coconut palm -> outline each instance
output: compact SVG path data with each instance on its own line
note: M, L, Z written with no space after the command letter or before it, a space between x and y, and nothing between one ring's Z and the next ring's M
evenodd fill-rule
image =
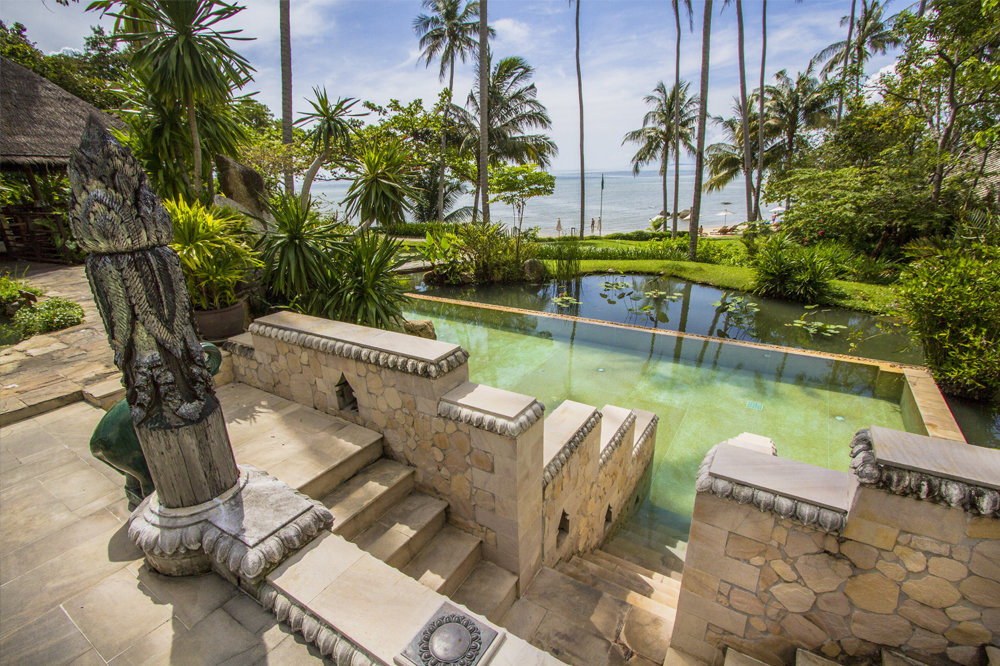
M621 143L634 143L639 146L632 160L634 174L638 174L642 165L659 162L662 181L663 210L665 215L667 210L667 173L670 153L674 146L682 145L692 154L694 150L692 140L699 101L696 97L688 97L689 83L685 82L679 87L675 87L668 93L662 80L654 89L653 94L644 97L645 103L652 107L644 116L642 127L627 133Z
M744 28L742 4L742 0L735 0L735 5L737 17L738 53L738 64L740 84L739 109L739 127L741 131L748 132L749 130L746 82L746 74L744 50ZM756 219L756 212L753 205L753 191L752 180L749 176L750 170L750 145L749 136L744 136L739 139L739 144L742 148L743 154L743 166L741 171L748 176L744 179L747 220L751 221ZM723 7L727 6L732 0L724 0Z
M755 111L749 114L749 126L745 132L740 115L740 101L736 99L733 107L734 117L726 119L720 117L712 119L723 129L727 141L713 144L706 148L706 154L709 177L705 184L705 190L710 192L720 190L742 175L748 182L752 182L754 166L757 162L757 146L758 116ZM762 160L765 169L772 168L783 159L782 143L774 141L778 136L776 123L764 122L768 144ZM749 140L751 151L750 159L746 160L743 140Z
M334 145L339 144L346 150L350 149L353 129L349 118L363 116L367 113L351 113L352 108L358 100L351 98L340 98L334 103L330 102L326 90L317 87L313 89L315 100L308 100L314 111L303 114L295 124L302 124L315 121L308 135L317 154L305 174L300 195L301 206L305 208L308 201L312 183L319 169L329 158Z
M580 62L580 34L579 25L581 0L576 0L575 25L575 59L578 89L579 115L579 143L580 165L580 228L579 237L583 240L585 232L585 187L584 142L584 109L582 89L582 78Z
M702 54L699 101L699 109L697 125L697 144L695 156L695 170L694 191L689 226L689 245L688 254L691 261L695 261L700 219L701 199L704 163L705 133L707 117L707 104L709 73L711 22L713 0L705 0L703 20Z
M193 154L192 162L194 193L199 197L203 192L202 147L198 129L197 110L198 105L215 105L229 101L233 90L241 87L251 79L252 65L230 46L229 42L248 38L238 37L239 30L220 30L218 24L235 15L244 8L215 0L128 0L121 12L108 12L119 21L119 37L137 45L132 62L140 71L149 93L164 104L179 104L185 109ZM93 3L92 8L110 9L119 2Z
M479 3L474 1L462 4L461 0L423 0L423 6L432 13L418 15L413 23L413 29L420 39L421 57L428 67L436 57L440 59L439 80L444 80L447 70L449 102L453 93L455 65L456 59L466 62L468 56L476 52L477 46ZM446 181L445 153L446 149L446 133L441 131L441 154L437 171L439 178L437 186L437 219L443 219ZM443 126L447 126L451 104L446 103L442 109Z
M354 180L342 202L345 206L345 212L348 217L358 216L361 230L367 229L376 220L382 227L391 228L404 222L405 212L411 209L410 201L418 196L418 191L411 182L414 175L411 156L403 140L397 137L391 137L385 140L368 142L360 146L348 168L354 175Z
M519 164L535 163L547 167L559 150L547 135L527 132L529 130L551 128L551 120L544 105L537 98L537 90L531 80L535 70L521 57L507 57L498 62L488 77L486 98L489 111L487 129L488 153L487 163L494 164L507 161ZM482 142L476 120L481 114L480 90L477 84L467 98L468 110L456 106L452 109L463 137L463 153ZM476 161L480 175L485 171L481 157ZM490 54L486 53L486 69L490 67ZM482 188L476 194L481 195Z
M488 225L490 221L488 187L489 136L489 115L490 105L488 96L490 67L490 56L488 44L489 34L489 29L487 21L487 0L481 0L481 9L479 23L479 46L477 63L478 69L479 99L479 172L478 192L482 198L483 212L483 223Z
M676 32L675 49L675 80L674 87L680 89L680 56L681 48L680 6L685 6L689 23L689 29L693 31L693 14L690 0L671 0L675 23ZM674 185L672 219L672 237L676 239L677 233L679 180L679 135L675 135L674 148ZM680 106L675 106L674 111L674 126L680 126Z
M755 219L760 219L760 212L761 190L763 170L763 159L765 148L764 123L758 123L758 137L756 173L757 178L754 193L754 203ZM765 73L767 32L766 28L767 22L767 0L762 0L762 32L761 59L758 91L763 91L765 87ZM758 118L764 118L764 94L758 94Z
M774 131L783 137L783 144L782 148L784 168L789 170L805 131L824 128L832 125L834 111L832 90L811 75L811 67L804 72L800 72L793 81L783 69L775 75L777 83L766 87L765 124L774 123Z
M279 19L282 101L282 144L289 144L293 143L292 77L291 60L290 25L290 0L279 0ZM294 179L290 164L284 171L284 186L286 195L292 195L294 191Z
M439 210L436 190L440 181L437 164L431 164L425 169L421 170L413 180L413 184L419 189L419 193L412 201L413 219L418 222L432 222L436 220L452 222L460 222L465 221L471 217L472 209L469 205L452 210L460 198L466 193L461 183L457 180L449 178L445 181L443 208Z
M844 67L842 85L847 86L847 75L852 76L855 94L859 94L864 65L873 54L885 54L888 49L900 45L900 40L884 21L885 4L880 4L879 0L863 0L861 12L852 28L857 31L856 37L831 44L814 56L813 63L825 62L820 73L825 79L840 66ZM850 20L847 16L841 18L841 25L849 24Z

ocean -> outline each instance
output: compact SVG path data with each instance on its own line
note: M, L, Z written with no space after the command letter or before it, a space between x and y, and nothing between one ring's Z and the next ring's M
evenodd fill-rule
M635 176L629 171L587 172L586 180L585 233L590 234L590 219L601 217L602 234L648 229L650 220L662 210L661 179L654 167ZM555 171L556 183L552 196L529 199L525 207L523 228L538 226L542 235L555 237L557 222L561 221L562 233L566 234L579 225L579 171ZM745 217L743 179L738 179L718 192L703 192L701 224L706 231L743 221ZM324 210L339 210L350 181L327 181L315 183L312 189L313 197L319 197ZM680 211L690 208L693 196L694 166L682 164L680 168L678 207ZM495 202L491 207L491 218L507 224L516 223L512 208ZM672 210L673 170L668 175L668 208ZM459 205L472 205L472 194L465 196ZM678 229L686 229L687 222L681 219ZM602 175L604 179L603 198L601 186Z

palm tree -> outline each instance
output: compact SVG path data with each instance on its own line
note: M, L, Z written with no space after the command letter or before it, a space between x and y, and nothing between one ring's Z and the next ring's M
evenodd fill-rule
M282 101L282 143L287 145L293 142L292 78L290 31L290 0L279 0L279 19ZM294 193L294 177L289 164L284 171L284 186L286 194L290 196Z
M713 0L705 0L703 21L702 55L697 138L694 191L689 224L689 259L695 261L700 219L701 197L704 163L705 133L707 117L707 104L709 73L710 43L712 8Z
M432 222L436 220L452 222L459 222L467 220L471 216L472 208L467 206L452 210L465 191L461 183L457 180L449 178L445 183L443 206L444 215L442 216L437 207L438 202L436 190L440 181L437 164L432 164L419 172L412 182L420 192L412 201L412 210L415 221L420 222Z
M857 0L852 0L851 5L851 11L849 19L849 28L843 56L843 62L841 74L842 85L838 93L838 106L836 118L838 125L842 117L844 94L843 84L847 79L850 54L852 50L851 46L855 21L856 8Z
M758 118L765 118L764 109L765 70L767 34L766 28L767 0L762 0L762 39L758 94ZM761 190L763 169L763 158L765 151L764 123L758 123L757 170L757 178L754 193L754 201L755 219L760 219Z
M487 0L482 0L479 24L478 77L479 87L479 161L479 186L478 190L482 199L483 211L483 224L488 225L490 221L489 216L488 177L489 143L489 114L490 106L488 96L489 87L488 83L490 55L488 46L489 30L487 19Z
M575 60L577 76L578 90L579 114L580 186L580 230L579 237L583 240L585 232L584 228L585 222L585 187L584 142L584 109L582 89L582 78L580 62L580 35L579 24L581 0L576 0L575 25Z
M299 124L316 121L308 135L317 154L305 174L300 195L301 205L304 209L308 202L312 182L319 169L329 158L333 145L339 143L346 149L350 149L352 129L349 118L361 116L367 113L350 113L351 108L359 101L353 98L340 98L334 103L330 103L326 90L317 87L313 89L315 100L308 100L314 111L303 114L295 124Z
M810 67L804 72L800 72L793 82L784 69L775 74L776 84L765 87L766 109L765 123L773 123L775 132L783 137L782 151L785 170L790 168L804 131L827 127L832 124L834 110L831 89L812 76Z
M420 195L411 183L413 175L412 157L401 138L392 137L380 142L375 141L361 145L348 169L355 174L354 180L342 202L345 206L345 213L348 217L359 216L359 232L366 229L377 220L382 226L391 228L404 222L405 211L412 209L409 201Z
M740 127L744 135L739 139L743 149L743 166L747 220L752 221L756 219L758 211L753 207L753 190L752 181L749 175L751 168L751 154L749 136L749 114L747 100L746 79L744 49L744 28L743 21L742 0L735 0L738 24L738 54L740 85L740 116L741 120Z
M900 45L900 40L888 26L883 18L885 5L876 0L862 0L862 10L855 25L850 26L857 31L857 36L852 42L849 35L848 40L835 42L818 53L813 59L813 63L826 62L820 72L824 79L840 66L844 66L844 78L842 85L847 86L846 76L850 74L853 78L855 95L860 93L860 83L864 73L864 65L874 53L885 54L889 48ZM848 24L850 20L847 16L841 18L841 25Z
M537 98L537 89L531 81L534 70L523 58L512 56L499 61L488 76L486 100L489 112L487 128L487 161L483 163L482 150L477 161L477 169L480 176L487 170L485 165L508 161L520 164L535 163L546 168L558 151L554 143L547 135L527 132L533 129L550 129L551 120L544 105ZM456 106L452 110L463 137L462 148L465 153L475 145L481 145L481 136L476 120L481 117L481 89L475 84L467 99L469 110ZM490 70L490 56L488 49L483 69ZM483 191L481 187L477 190L476 207Z
M676 31L675 50L675 89L680 89L680 80L679 76L680 66L680 48L681 44L680 9L681 3L686 8L689 21L689 29L693 31L693 14L690 0L671 0L674 15ZM676 135L674 146L674 185L672 219L672 238L676 238L677 234L679 178L679 135ZM680 106L675 106L674 111L674 126L680 126Z
M749 138L757 133L759 116L754 111L748 116L749 127L744 130L740 114L740 102L737 98L734 102L733 110L736 115L728 119L718 118L713 119L724 131L727 141L710 145L706 149L707 162L709 177L704 187L707 192L720 190L741 176L752 182L754 164L760 162L757 158L756 141ZM782 143L773 141L777 136L777 127L775 123L765 121L766 134L770 144L764 154L763 164L765 169L769 169L780 162L783 158ZM743 143L746 140L750 141L752 148L750 160L746 159Z
M474 1L468 2L463 7L460 0L423 0L422 4L432 14L421 14L413 21L413 29L420 39L421 57L429 68L434 58L440 58L439 80L443 80L447 70L449 83L448 88L449 101L442 108L443 126L447 126L454 83L455 61L459 58L464 64L468 56L477 50L476 37L478 30L479 3ZM443 219L446 176L445 154L446 148L446 132L441 131L441 152L438 169L439 181L437 185L437 219Z
M645 114L642 127L627 133L621 143L636 143L639 147L632 160L634 174L638 174L642 165L659 161L662 181L663 210L665 215L667 210L667 171L671 148L682 144L691 154L695 149L691 141L699 102L696 97L688 97L689 84L685 82L679 87L675 87L668 93L662 80L654 89L653 94L645 96L644 101L653 108ZM681 118L680 123L675 122L677 118Z
M193 154L193 189L196 196L203 195L202 149L197 120L197 105L216 105L230 100L233 90L241 87L250 80L253 67L229 45L229 41L249 39L237 36L240 30L219 30L217 24L237 14L244 8L211 0L128 0L122 12L112 14L126 30L118 36L137 45L133 58L151 95L165 104L180 104L185 109ZM109 2L93 7L106 9L116 3Z

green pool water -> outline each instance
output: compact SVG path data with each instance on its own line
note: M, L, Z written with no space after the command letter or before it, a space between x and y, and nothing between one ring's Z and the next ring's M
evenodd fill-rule
M903 431L904 427L897 396L889 400L873 397L877 366L830 360L721 342L461 305L416 301L406 317L433 320L439 340L457 343L470 352L469 367L471 381L535 396L551 410L567 398L599 407L609 404L652 411L660 416L649 495L639 512L644 521L659 521L684 530L693 509L695 473L705 454L715 444L748 431L774 440L780 456L836 470L848 470L850 441L857 429L875 424Z

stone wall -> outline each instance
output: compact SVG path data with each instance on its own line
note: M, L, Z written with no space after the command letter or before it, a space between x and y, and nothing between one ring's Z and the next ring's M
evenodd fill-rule
M982 664L984 644L1000 645L1000 495L1000 452L949 441L874 428L859 432L852 451L854 474L842 474L722 444L711 451L702 466L671 646L712 663L721 663L724 647L730 646L772 665L792 663L796 647L818 652L843 664L875 659L884 646L931 664Z

